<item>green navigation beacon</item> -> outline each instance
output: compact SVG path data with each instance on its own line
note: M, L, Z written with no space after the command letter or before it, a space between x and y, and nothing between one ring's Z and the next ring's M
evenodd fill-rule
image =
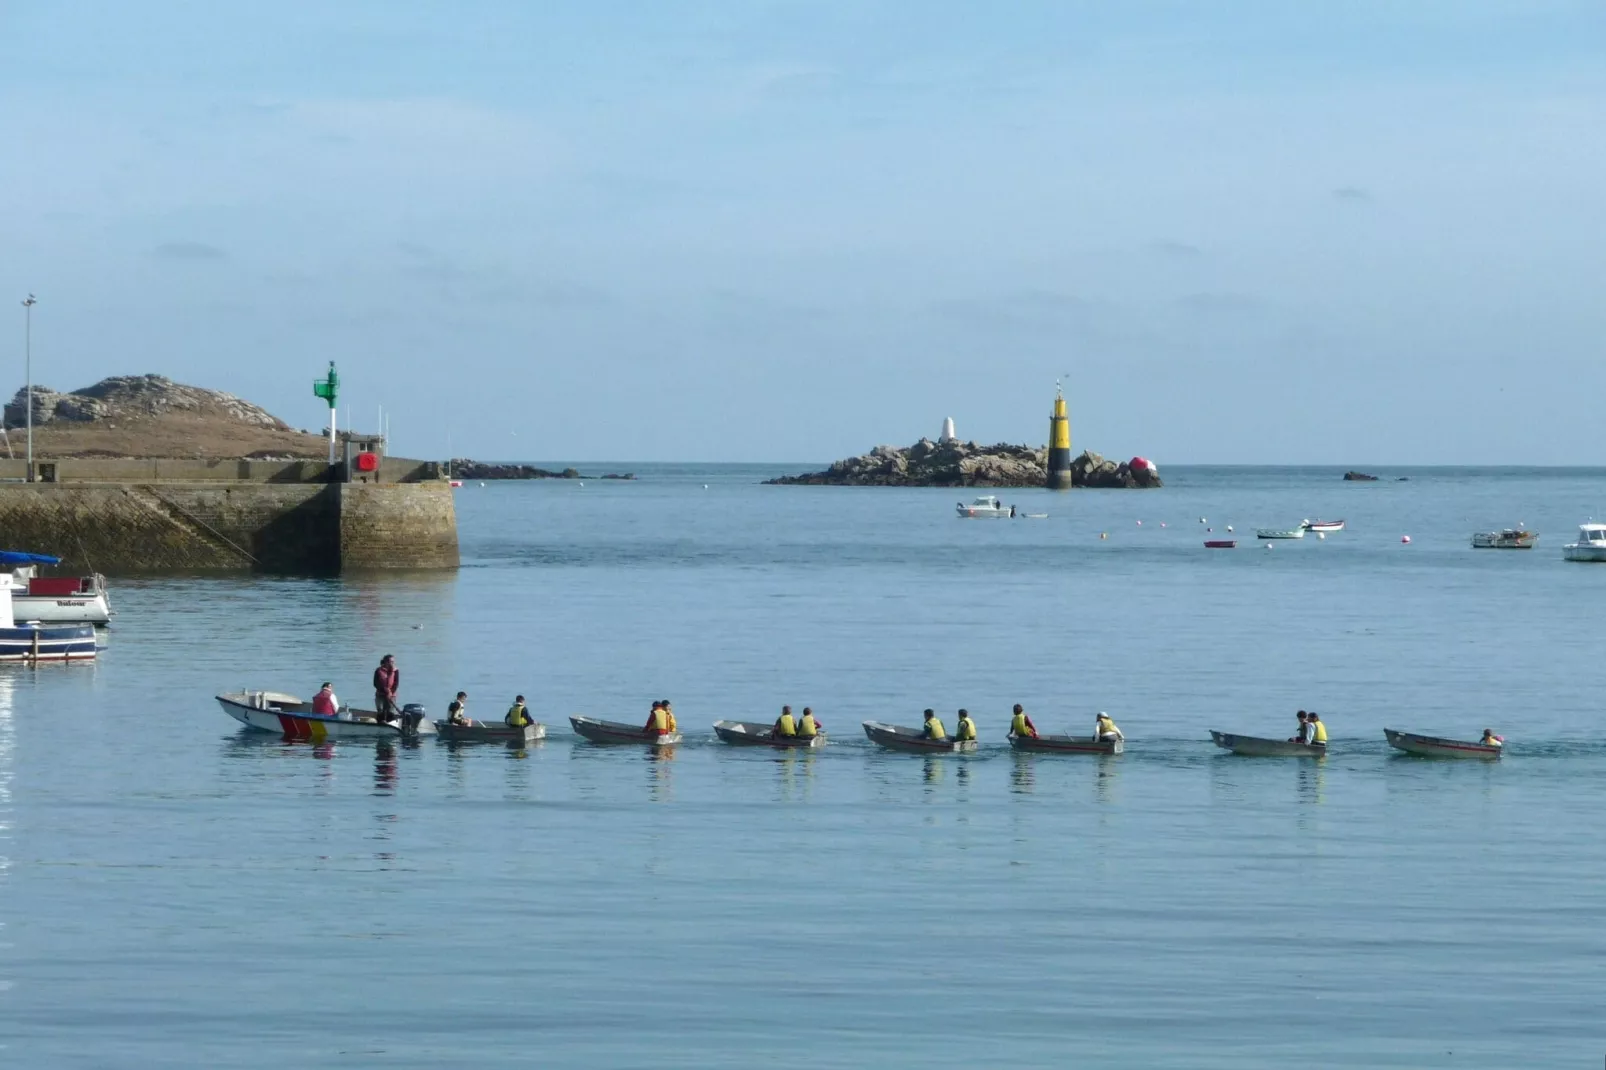
M334 464L336 455L336 417L337 395L339 382L334 361L330 361L326 379L314 381L313 390L315 396L326 400L329 407L329 463Z

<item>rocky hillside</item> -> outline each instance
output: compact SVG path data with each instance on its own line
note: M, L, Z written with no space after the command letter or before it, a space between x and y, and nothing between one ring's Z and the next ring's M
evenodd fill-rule
M786 485L921 486L940 487L1040 487L1046 485L1046 448L1001 444L986 446L954 440L935 442L924 438L907 449L881 445L867 454L836 462L824 471L776 478L767 483ZM1114 462L1088 450L1072 460L1072 486L1095 487L1158 487L1162 483L1154 467L1133 466L1130 462Z
M240 458L253 457L326 458L327 438L295 429L262 408L225 392L176 383L160 375L110 377L88 387L64 393L37 384L33 388L33 428L35 457L107 457ZM4 420L13 451L20 456L27 413L27 390L23 387L4 408Z

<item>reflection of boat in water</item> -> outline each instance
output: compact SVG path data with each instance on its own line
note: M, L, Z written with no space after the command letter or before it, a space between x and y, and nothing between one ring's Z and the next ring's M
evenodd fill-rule
M1040 735L1035 737L1027 736L1011 736L1011 745L1016 751L1059 753L1119 754L1124 753L1124 741L1120 739L1102 740L1091 737L1080 737L1068 735Z
M1539 537L1538 533L1522 529L1504 529L1496 532L1475 533L1472 537L1471 544L1473 548L1512 549L1532 549Z
M1238 735L1211 730L1211 736L1216 745L1240 755L1248 756L1319 758L1326 756L1326 746L1291 741Z
M365 738L388 738L435 734L435 725L426 716L422 706L410 704L403 709L400 720L391 722L380 721L374 712L346 708L334 715L312 713L311 703L289 694L267 691L245 691L216 695L218 703L229 716L249 728L282 734L285 739L321 742L327 739Z
M1578 541L1564 545L1564 559L1569 561L1592 562L1606 561L1606 524L1588 523L1580 525Z
M869 739L889 749L918 753L948 753L971 752L977 750L977 740L962 741L951 738L931 739L926 737L922 730L870 721L865 721L863 727Z
M546 725L536 722L520 727L512 727L503 722L474 722L468 725L455 725L445 718L434 722L437 734L443 740L449 742L474 742L525 743L543 740L546 735Z
M958 516L962 518L1008 518L1012 515L1009 507L1001 504L996 496L987 495L974 498L970 505L959 503L957 507Z
M811 737L799 736L782 736L774 734L772 725L760 723L721 720L714 722L713 727L717 737L723 741L734 745L765 746L781 749L804 749L825 746L827 737L823 731Z
M660 735L646 730L642 726L604 720L578 715L571 715L569 719L575 732L590 742L606 744L644 744L656 747L670 746L681 741L682 737L678 731Z
M1385 736L1390 745L1404 752L1418 756L1459 759L1498 760L1503 752L1503 747L1472 741L1461 741L1397 731L1385 728Z

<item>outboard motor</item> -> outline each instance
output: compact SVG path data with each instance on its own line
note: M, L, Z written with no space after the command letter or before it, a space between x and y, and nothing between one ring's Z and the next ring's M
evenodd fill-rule
M419 726L427 716L426 708L423 704L415 703L408 703L403 706L401 720L401 727L403 735L418 735Z

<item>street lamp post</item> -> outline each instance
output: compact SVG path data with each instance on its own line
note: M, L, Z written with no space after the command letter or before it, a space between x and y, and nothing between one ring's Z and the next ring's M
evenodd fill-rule
M26 422L26 480L31 483L34 479L32 435L32 393L31 370L31 309L37 302L35 297L31 292L22 303L25 309L25 330Z

